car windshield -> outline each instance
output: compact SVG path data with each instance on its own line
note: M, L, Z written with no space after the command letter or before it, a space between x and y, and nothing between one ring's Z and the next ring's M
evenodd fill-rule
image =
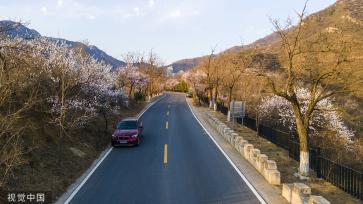
M122 121L117 125L117 129L137 129L137 121Z

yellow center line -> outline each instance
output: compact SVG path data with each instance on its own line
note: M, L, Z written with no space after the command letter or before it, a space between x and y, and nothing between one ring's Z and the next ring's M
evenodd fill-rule
M169 116L169 111L167 111L167 116Z
M164 162L162 163L167 164L168 160L168 146L166 143L164 146Z
M166 129L168 129L168 121L166 121Z

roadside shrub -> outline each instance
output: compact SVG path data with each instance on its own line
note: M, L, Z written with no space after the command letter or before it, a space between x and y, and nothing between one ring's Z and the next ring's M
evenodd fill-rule
M184 93L188 92L189 88L187 83L183 80L172 89L175 91L180 92L184 92Z
M145 94L142 92L135 92L134 95L134 99L137 101L144 101L145 99Z

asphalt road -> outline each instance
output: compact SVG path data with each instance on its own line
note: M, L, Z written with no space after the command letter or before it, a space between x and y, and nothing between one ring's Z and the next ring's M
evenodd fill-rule
M252 192L202 128L192 114L185 100L185 96L181 94L167 94L167 96L152 106L142 115L141 119L144 124L144 139L139 147L124 147L114 148L103 161L69 203L82 204L102 203L149 204L158 204L169 203L173 204L216 203L246 203L251 204L259 202Z

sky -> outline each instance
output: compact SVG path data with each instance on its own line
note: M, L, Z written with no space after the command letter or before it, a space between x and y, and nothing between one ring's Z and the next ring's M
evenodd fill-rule
M57 37L75 41L86 41L98 47L114 57L121 59L128 51L136 51L146 53L152 50L158 54L166 64L182 59L205 55L209 53L212 47L216 47L216 51L221 51L236 45L247 44L267 35L273 31L269 18L284 20L288 17L294 17L296 11L301 11L306 0L189 0L9 0L0 0L0 20L14 20L26 22L27 26L36 30L44 36ZM313 13L327 7L335 2L335 0L310 0L308 4L308 13Z

